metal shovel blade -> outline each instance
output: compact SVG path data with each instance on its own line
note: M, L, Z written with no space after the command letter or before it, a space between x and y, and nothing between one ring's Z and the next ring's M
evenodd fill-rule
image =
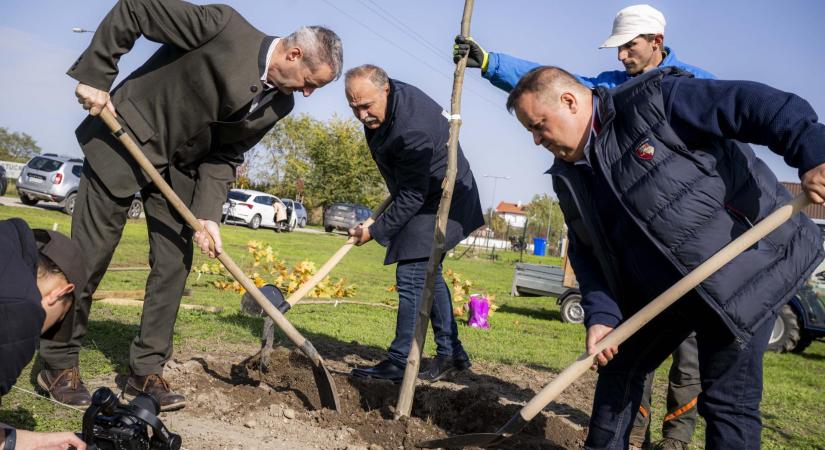
M416 443L416 447L428 449L447 448L459 448L471 446L486 448L499 442L504 437L496 433L477 433L471 434L461 435L439 439L424 441Z
M318 389L320 402L323 407L336 411L341 411L340 402L335 384L332 376L324 364L322 364L317 366L313 365L313 375Z
M283 294L277 287L271 284L263 285L259 289L269 301L274 306L283 314L290 310L291 304L287 303ZM241 299L241 311L245 314L251 316L267 316L263 309L249 292L246 292Z
M416 447L421 448L459 448L471 446L485 448L498 444L522 430L530 422L524 418L519 410L507 423L494 433L475 433L455 436L416 443Z
M320 357L317 362L310 358L314 378L318 388L320 401L322 406L336 411L340 411L340 403L332 376L322 361ZM259 288L260 292L267 298L266 299L284 315L292 306L286 301L282 292L275 286L270 283ZM259 316L268 317L266 313L260 305L250 293L246 292L241 299L241 309L243 313L252 316ZM304 352L308 355L317 355L317 351L306 340Z

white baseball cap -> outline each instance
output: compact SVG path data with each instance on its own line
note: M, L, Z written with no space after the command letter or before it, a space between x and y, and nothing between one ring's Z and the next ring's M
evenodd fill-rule
M659 11L649 5L642 4L627 7L619 11L614 20L613 24L612 33L599 48L605 48L618 47L632 40L638 36L644 34L664 34L664 31L666 23L664 15Z

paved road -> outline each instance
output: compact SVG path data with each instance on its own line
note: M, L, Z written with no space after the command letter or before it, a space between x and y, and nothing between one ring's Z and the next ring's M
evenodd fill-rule
M62 209L58 203L50 202L40 202L34 206L29 206L22 204L18 197L14 197L2 196L0 199L0 206L22 207L25 208L37 208L53 210L57 211L61 211Z

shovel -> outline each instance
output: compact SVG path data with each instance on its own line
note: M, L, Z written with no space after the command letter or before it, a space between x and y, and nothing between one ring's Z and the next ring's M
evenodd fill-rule
M340 410L340 403L335 384L320 355L311 343L273 306L271 302L255 285L227 253L223 252L216 257L232 275L257 302L292 342L310 359L314 376L322 406L336 411ZM108 109L104 107L99 116L111 130L114 136L118 138L143 170L151 179L173 207L185 220L189 227L196 231L204 231L202 225L166 182Z
M274 285L266 285L264 291L270 293L267 297L270 301L282 314L286 314L292 307L301 300L318 284L322 281L353 247L356 242L356 237L350 237L347 241L308 281L304 283L291 295L285 301L283 295L279 292L276 293L277 289ZM386 209L392 201L392 196L387 196L381 204L373 211L371 215L363 224L364 227L369 227ZM241 305L243 311L251 315L259 315L261 312L260 306L254 303L245 295L242 299Z
M593 355L583 354L546 386L503 426L493 433L475 433L421 442L415 445L420 448L456 448L469 446L488 447L500 444L523 429L526 425L566 388L587 371L595 363L597 354L609 347L617 347L665 309L741 253L771 232L810 203L803 192L790 202L779 208L756 225L728 244L611 332L597 344Z

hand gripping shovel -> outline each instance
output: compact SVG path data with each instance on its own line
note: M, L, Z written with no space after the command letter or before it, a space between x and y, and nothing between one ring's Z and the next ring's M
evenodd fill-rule
M296 291L285 300L282 294L275 285L265 285L262 289L267 295L270 301L282 314L286 314L292 307L306 296L315 286L321 282L352 248L356 242L356 237L350 237L346 243L306 282L299 287ZM261 308L257 303L253 303L251 298L248 298L248 295L244 295L241 302L241 307L243 311L251 315L257 315L261 314ZM368 228L386 209L392 201L392 197L388 196L362 225Z
M291 341L310 359L322 406L336 411L340 409L339 399L333 378L327 369L322 358L312 344L274 307L270 301L243 272L225 251L216 257L239 283L250 293L260 306L273 320ZM143 170L151 179L173 207L185 220L189 227L196 231L203 231L202 225L166 182L108 109L103 107L100 117L111 130L114 136L118 138Z
M498 445L520 431L570 384L586 372L595 362L595 355L606 348L618 346L669 306L737 256L782 224L810 203L803 192L790 202L766 217L755 226L728 244L643 308L611 332L597 344L594 355L583 354L535 396L515 415L503 426L493 433L481 433L462 435L416 443L419 448L454 448L470 446L487 447Z

